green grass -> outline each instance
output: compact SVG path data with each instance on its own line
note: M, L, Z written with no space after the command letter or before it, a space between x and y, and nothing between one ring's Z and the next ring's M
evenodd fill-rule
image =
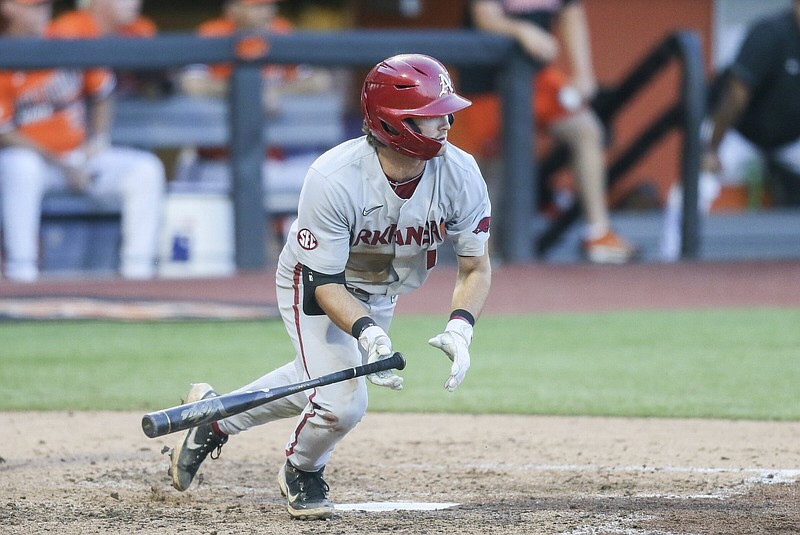
M441 387L449 372L449 360L425 343L444 323L441 317L399 316L390 331L395 345L408 359L403 392L394 392L370 386L371 410L385 411L730 418L800 420L798 389L800 382L800 310L789 309L664 312L660 311L482 317L472 346L473 364L466 380L456 392L448 393ZM177 404L191 381L210 381L221 393L237 387L290 360L291 348L280 321L257 322L121 323L99 322L2 323L0 327L0 410L74 409L153 410Z

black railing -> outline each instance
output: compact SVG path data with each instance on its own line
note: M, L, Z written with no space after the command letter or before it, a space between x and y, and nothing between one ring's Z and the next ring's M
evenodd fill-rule
M697 205L701 151L700 128L705 111L706 87L700 38L693 32L679 32L670 36L652 51L615 87L600 94L593 103L593 107L604 124L609 124L620 111L658 74L674 60L679 61L681 66L681 81L677 102L651 121L629 146L624 149L609 166L607 174L610 188L638 162L670 131L676 128L682 132L683 138L681 153L681 177L683 192L681 258L696 258L698 253L700 232ZM582 214L580 203L576 201L559 215L541 235L536 238L536 253L538 257L545 257L549 249L556 244L563 234ZM558 146L542 160L539 171L540 185L546 184L549 177L568 162L569 157L568 148Z

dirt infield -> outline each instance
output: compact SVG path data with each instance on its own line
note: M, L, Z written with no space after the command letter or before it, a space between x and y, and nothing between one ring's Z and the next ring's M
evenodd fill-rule
M350 535L367 533L609 535L798 535L800 524L800 422L782 422L486 416L368 414L358 428L342 442L325 472L338 513L331 521L306 523L289 520L274 480L293 421L270 424L231 439L219 460L204 463L196 485L183 494L169 486L165 450L176 438L146 439L140 428L141 413L0 413L0 533L119 534L262 534L313 533ZM487 313L705 307L800 306L800 262L641 265L616 268L588 266L507 266L497 269ZM40 295L203 300L245 305L274 303L271 273L253 273L222 281L157 281L135 284L120 281L48 282L32 286L0 284L0 298ZM398 312L447 313L454 272L446 268L436 271L424 290L400 301ZM396 510L369 512L378 505ZM447 508L420 511L438 504Z
M0 447L4 461L0 466L0 531L5 534L54 533L162 534L315 533L342 534L386 533L627 535L706 534L800 534L800 423L734 422L683 420L370 414L338 449L326 472L333 500L342 507L364 503L455 504L451 508L430 511L406 510L375 512L340 510L330 522L290 521L274 480L292 421L282 421L255 429L230 440L219 459L203 464L199 483L183 494L171 488L166 472L167 457L160 452L176 438L147 439L139 428L139 413L100 413L0 413L5 439Z

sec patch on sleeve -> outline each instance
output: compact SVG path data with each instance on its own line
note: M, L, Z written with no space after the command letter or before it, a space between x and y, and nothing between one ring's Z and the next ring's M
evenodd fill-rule
M318 240L310 230L306 228L300 229L297 234L297 240L300 247L306 250L311 250L315 249L318 245Z

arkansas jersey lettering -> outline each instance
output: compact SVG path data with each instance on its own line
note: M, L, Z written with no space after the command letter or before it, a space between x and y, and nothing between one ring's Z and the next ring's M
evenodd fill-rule
M426 245L433 243L441 243L446 235L443 222L430 221L424 226L400 228L393 224L386 228L381 230L375 230L363 229L356 233L351 244L352 247L363 245L373 246L394 244L401 245L415 245L419 246Z
M490 229L491 217L485 217L481 219L481 220L473 231L473 234L488 233Z

